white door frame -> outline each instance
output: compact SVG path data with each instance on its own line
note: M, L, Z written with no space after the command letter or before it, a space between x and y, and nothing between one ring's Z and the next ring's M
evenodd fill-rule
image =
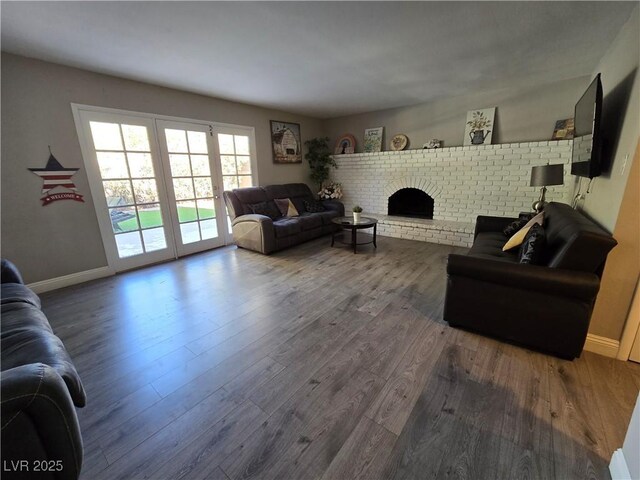
M257 162L257 153L255 137L255 127L189 118L148 113L75 103L71 103L71 108L77 131L83 159L90 159L95 154L87 150L88 143L80 117L80 111L88 111L94 113L103 113L129 117L137 117L152 123L154 129L152 133L156 143L152 147L160 159L159 141L155 121L160 120L171 122L199 124L209 126L210 133L213 137L215 128L229 128L246 132L249 138L251 155L250 160L252 181L254 185L259 185ZM98 220L106 256L110 266L117 270L116 266L112 264L113 252L109 252L107 246L112 235L112 224L106 225L98 217ZM93 184L96 178L100 178L100 172L92 168L87 174L96 213L105 208L101 200L102 190L96 190L101 195L96 195ZM214 154L216 158L214 164L219 183L222 182L222 174L220 166L218 146L216 138ZM232 234L228 230L225 211L223 234L225 245L233 242ZM165 193L167 190L165 183L166 176L162 170L156 180L162 182ZM94 163L85 161L85 165L89 171L89 165ZM177 258L177 253L174 246L174 257ZM171 215L167 211L169 222ZM168 227L173 229L173 224ZM116 251L115 257L119 258ZM140 264L146 264L148 260Z

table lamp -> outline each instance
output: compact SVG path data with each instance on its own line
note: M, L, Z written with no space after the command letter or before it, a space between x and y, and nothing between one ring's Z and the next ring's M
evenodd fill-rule
M564 164L552 164L554 165L532 166L530 185L535 187L542 186L541 191L540 198L533 203L532 207L535 212L539 213L544 209L547 186L558 185L562 185L564 177Z

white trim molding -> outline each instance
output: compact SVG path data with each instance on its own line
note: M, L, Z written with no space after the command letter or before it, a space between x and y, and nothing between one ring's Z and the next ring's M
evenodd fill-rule
M588 334L586 340L584 347L584 350L588 351L612 358L616 358L618 353L619 345L619 341L604 337L592 334Z
M115 274L114 270L107 266L62 276L37 282L26 285L33 291L38 294L81 283L110 276Z
M613 453L609 467L610 472L612 480L632 480L632 478L622 449L618 449Z

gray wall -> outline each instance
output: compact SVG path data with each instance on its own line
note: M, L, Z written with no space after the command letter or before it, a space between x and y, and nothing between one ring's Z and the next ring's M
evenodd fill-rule
M302 141L323 134L319 120L145 84L3 53L2 58L2 147L2 193L2 255L16 263L29 283L101 267L107 265L71 110L70 103L76 103L250 126L255 127L259 179L261 184L307 181L308 168L306 163L295 165L274 165L272 161L269 119L301 123ZM40 201L42 180L26 169L30 167L44 167L48 157L48 144L62 165L82 169L72 178L87 202L61 201L42 208Z
M504 143L551 140L556 120L572 117L574 105L588 84L590 77L586 76L530 88L515 87L496 91L471 92L467 95L439 100L414 106L384 110L368 113L325 120L324 128L333 143L341 134L352 133L357 138L357 151L362 151L363 134L366 128L384 126L384 150L388 150L389 140L396 133L405 133L410 139L410 148L422 148L423 144L434 138L443 140L446 147L462 145L467 111L480 108L497 107L495 124L492 143Z

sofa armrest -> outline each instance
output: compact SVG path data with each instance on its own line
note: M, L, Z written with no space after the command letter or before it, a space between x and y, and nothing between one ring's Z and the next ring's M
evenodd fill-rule
M39 363L34 363L3 371L1 375L2 455L5 462L9 460L28 460L32 468L34 460L60 462L54 466L56 479L78 479L81 470L83 455L82 439L74 406L65 383L52 367ZM30 458L30 454L40 456L43 452L47 458Z
M260 252L266 254L273 252L276 248L273 220L267 216L258 214L246 214L235 218L232 222L232 229L234 241L239 247Z
M526 264L512 263L463 255L449 254L447 265L447 274L452 275L459 275L483 281L554 295L576 298L582 300L591 301L595 298L599 288L599 279L597 275L591 273L560 269Z
M479 233L486 232L501 232L511 223L517 220L517 218L506 217L484 216L478 216L476 220L475 230L474 235L474 239Z
M340 216L344 216L345 212L344 204L342 202L335 200L324 200L323 199L322 204L327 210L337 211L338 212Z
M0 279L1 283L11 283L22 284L24 283L20 273L16 266L11 262L5 259L0 259Z

